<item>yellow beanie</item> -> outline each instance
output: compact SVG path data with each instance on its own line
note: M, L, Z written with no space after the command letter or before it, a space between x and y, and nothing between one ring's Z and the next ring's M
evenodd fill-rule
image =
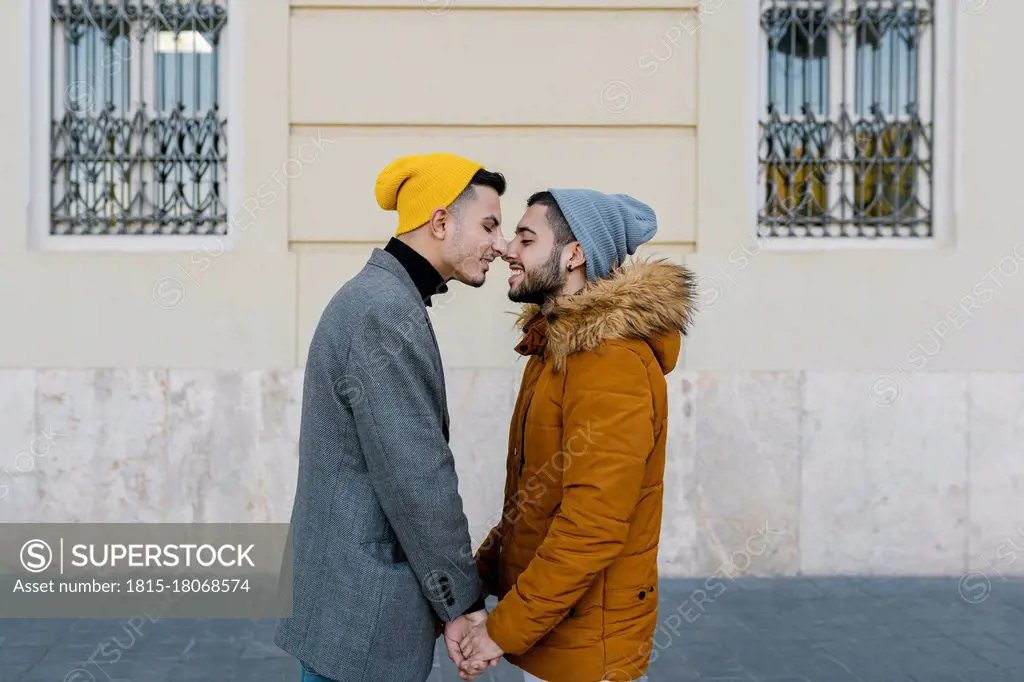
M399 220L396 236L413 230L426 223L435 209L447 207L467 186L475 173L483 168L482 164L445 152L401 157L390 164L378 175L375 192L378 205L385 210L398 210Z

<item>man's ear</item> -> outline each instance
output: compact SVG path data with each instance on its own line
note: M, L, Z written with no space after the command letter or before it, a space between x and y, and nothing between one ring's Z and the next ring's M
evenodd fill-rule
M441 207L436 209L432 212L427 224L430 232L435 238L444 241L448 227L451 221L451 215L449 209Z
M571 255L568 264L574 270L581 268L585 265L586 259L584 252L579 242L577 241L572 243Z

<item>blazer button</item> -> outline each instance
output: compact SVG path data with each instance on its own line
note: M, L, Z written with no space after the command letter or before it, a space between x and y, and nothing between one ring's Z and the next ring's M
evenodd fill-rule
M638 595L638 597L640 600L644 600L646 597L646 592L642 590L641 590Z

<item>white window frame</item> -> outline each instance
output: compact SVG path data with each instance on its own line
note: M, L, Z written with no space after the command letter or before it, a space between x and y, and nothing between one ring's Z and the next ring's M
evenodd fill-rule
M935 87L933 121L932 231L930 236L902 238L896 237L874 238L862 237L763 237L758 234L758 222L764 194L763 182L759 177L758 151L760 142L759 120L762 116L766 93L765 65L767 60L767 45L760 26L760 0L751 0L748 30L753 49L749 51L751 62L748 69L750 76L749 90L754 107L750 117L747 176L750 180L753 224L749 229L752 238L768 250L780 252L809 252L839 250L933 250L953 247L962 191L957 162L962 139L963 105L956 97L965 68L960 6L957 0L935 0L935 22L932 28L935 32L935 81L922 79L922 93L927 94L926 88ZM842 84L838 61L833 58L830 62L830 88ZM830 193L838 190L838 180L832 180ZM848 53L849 69L852 65L852 50ZM834 43L830 43L830 54L836 54ZM833 108L837 98L831 97ZM944 78L941 74L949 74L951 78Z
M51 18L50 1L22 0L23 34L29 36L22 86L23 130L29 132L22 138L23 185L29 229L28 244L30 250L86 252L185 252L200 249L235 250L237 237L233 218L243 203L242 143L244 139L244 57L243 52L244 0L227 0L228 20L222 38L219 84L222 89L222 113L227 118L226 135L228 141L227 158L226 208L228 218L224 235L51 235L50 205L51 129L50 93L53 86L51 79ZM151 67L145 65L148 85L153 83Z

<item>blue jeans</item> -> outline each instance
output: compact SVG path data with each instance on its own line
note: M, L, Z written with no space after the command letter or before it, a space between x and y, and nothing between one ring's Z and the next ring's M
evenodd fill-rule
M300 682L337 682L330 679L319 675L314 672L304 664L300 663L301 671Z

